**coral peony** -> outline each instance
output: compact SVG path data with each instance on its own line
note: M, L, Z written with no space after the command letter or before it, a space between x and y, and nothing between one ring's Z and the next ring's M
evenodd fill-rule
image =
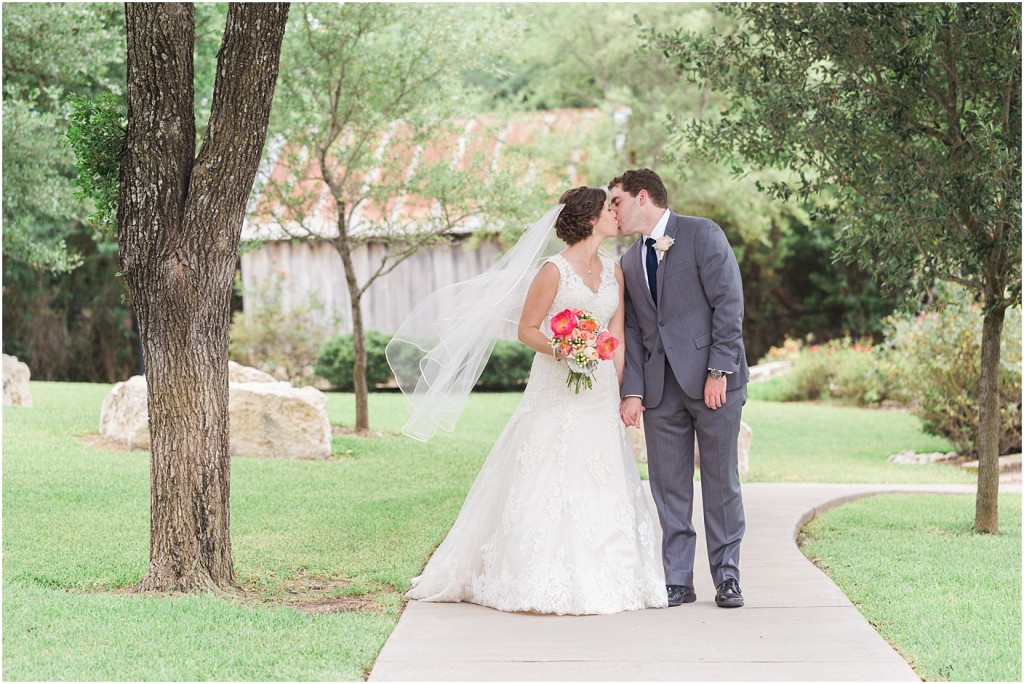
M562 337L570 334L577 328L577 319L575 314L570 310L566 309L559 313L552 316L550 323L551 329L554 335Z
M597 341L596 346L600 359L607 360L612 359L619 343L617 339L609 332L604 332L599 335Z

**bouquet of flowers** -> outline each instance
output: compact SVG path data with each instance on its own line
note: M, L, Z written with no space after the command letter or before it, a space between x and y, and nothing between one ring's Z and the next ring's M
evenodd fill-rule
M566 387L573 387L577 395L580 391L581 385L588 389L593 389L593 375L600 361L612 359L619 342L610 332L601 329L595 316L590 312L572 309L567 309L551 317L550 326L553 333L550 346L563 356L569 368Z

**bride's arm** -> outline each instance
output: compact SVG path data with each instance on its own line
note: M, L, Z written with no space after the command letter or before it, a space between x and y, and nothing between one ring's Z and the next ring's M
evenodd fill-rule
M609 324L609 332L618 340L619 345L613 358L619 385L622 385L625 361L624 311L625 307L624 300L625 291L623 274L620 266L615 264L615 276L618 283L619 296L619 304Z
M557 266L549 262L541 268L530 285L524 304L518 328L518 334L519 340L539 353L554 356L555 352L550 345L550 339L539 329L551 306L558 288L559 278L559 272Z

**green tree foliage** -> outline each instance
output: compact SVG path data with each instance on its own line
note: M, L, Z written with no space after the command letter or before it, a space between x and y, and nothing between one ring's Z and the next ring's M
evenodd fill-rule
M3 6L3 302L3 349L29 363L35 378L110 382L123 379L138 365L131 311L122 304L123 286L118 279L117 248L111 237L93 230L84 220L96 208L74 192L75 158L64 137L69 124L71 92L88 99L107 91L120 98L125 76L122 4L11 3Z
M937 277L971 287L983 305L984 327L976 441L981 461L975 528L981 531L997 531L997 472L1000 339L1006 308L1021 304L1021 155L1020 5L993 4L870 4L787 4L723 5L718 10L731 21L728 30L700 35L684 28L648 32L649 47L669 58L681 74L727 95L729 103L713 116L682 126L679 139L701 154L759 167L775 166L789 170L797 181L780 180L764 186L773 196L810 198L827 192L834 199L829 212L842 223L837 255L870 268L885 289L918 300Z
M592 142L592 153L582 163L593 183L609 180L625 168L640 166L658 167L665 159L665 146L671 135L666 123L672 116L699 116L708 102L708 92L677 77L672 64L659 54L637 51L635 16L639 14L652 23L681 22L697 31L708 31L715 19L708 6L693 4L541 4L509 5L510 21L522 31L522 37L501 57L496 70L469 73L467 78L489 92L491 106L521 109L597 108L609 115L607 124L578 132L580 139ZM671 196L677 195L681 185L673 175L664 178ZM610 116L619 111L617 119Z
M66 241L78 228L76 220L84 210L73 197L68 180L73 174L73 156L60 145L66 117L65 97L68 92L99 93L123 81L123 37L118 28L122 22L120 5L84 4L8 3L3 6L4 143L3 166L3 256L42 271L66 272L81 264L81 255L68 251Z
M40 112L26 99L19 99L17 90L6 89L3 105L3 254L6 261L14 260L35 270L62 273L71 271L82 263L81 255L68 250L66 240L74 229L73 222L80 211L68 181L71 166L67 152L55 143L60 117L52 112Z
M486 73L471 73L468 77L488 91L493 105L517 108L593 107L603 113L593 124L560 141L548 144L550 157L566 159L574 148L588 149L579 165L591 184L602 184L629 167L648 166L660 172L666 184L672 208L682 213L710 217L723 227L738 257L746 297L745 338L750 359L756 359L786 335L801 337L811 332L824 337L880 335L882 318L893 311L894 299L879 294L868 273L856 265L832 264L834 222L810 219L815 205L777 201L759 192L756 187L790 175L764 168L742 176L732 165L697 153L684 158L673 131L686 122L700 119L725 106L725 96L679 75L672 61L660 51L640 49L637 38L651 27L679 26L699 34L728 29L735 21L702 4L624 4L612 5L564 4L510 5L511 21L522 28L523 37L502 59L499 69Z
M449 238L451 231L473 218L485 224L494 217L513 224L532 207L523 198L515 169L489 167L490 158L467 153L458 165L451 163L461 130L454 125L454 118L473 116L475 101L462 83L462 70L484 66L507 37L500 29L502 11L484 6L389 4L308 4L294 12L285 42L272 133L278 136L288 176L267 180L256 213L275 217L277 225L297 239L328 240L342 259L351 308L357 429L368 429L367 358L360 299L368 287L418 250ZM353 262L353 250L370 241L386 241L391 249L359 281ZM336 216L334 225L325 230L310 219L325 192ZM410 218L406 212L392 210L403 196L435 208L428 217ZM417 154L426 146L433 154Z
M114 382L136 371L138 361L134 319L119 272L114 220L124 123L125 41L122 3L10 3L3 6L3 298L4 350L28 362L35 378ZM199 4L196 9L195 109L203 126L208 117L215 76L214 66L226 15L226 4Z
M91 200L96 211L86 220L88 224L97 231L108 236L115 236L119 188L119 172L127 123L126 115L118 97L108 92L92 98L74 97L70 98L71 112L68 118L70 122L67 137L76 157L76 175L72 183L80 190L74 197L81 200Z

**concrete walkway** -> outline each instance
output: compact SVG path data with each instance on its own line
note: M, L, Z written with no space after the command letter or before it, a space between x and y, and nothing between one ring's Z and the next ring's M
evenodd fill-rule
M373 667L369 681L784 681L919 681L911 667L881 638L833 582L802 555L794 541L798 531L812 516L834 506L879 492L974 493L973 485L888 485L750 484L742 486L747 520L741 568L746 607L732 610L717 609L703 545L697 554L696 603L668 609L635 611L606 616L557 616L503 613L471 604L437 604L411 601ZM694 521L702 544L703 521ZM696 516L702 506L695 501Z

